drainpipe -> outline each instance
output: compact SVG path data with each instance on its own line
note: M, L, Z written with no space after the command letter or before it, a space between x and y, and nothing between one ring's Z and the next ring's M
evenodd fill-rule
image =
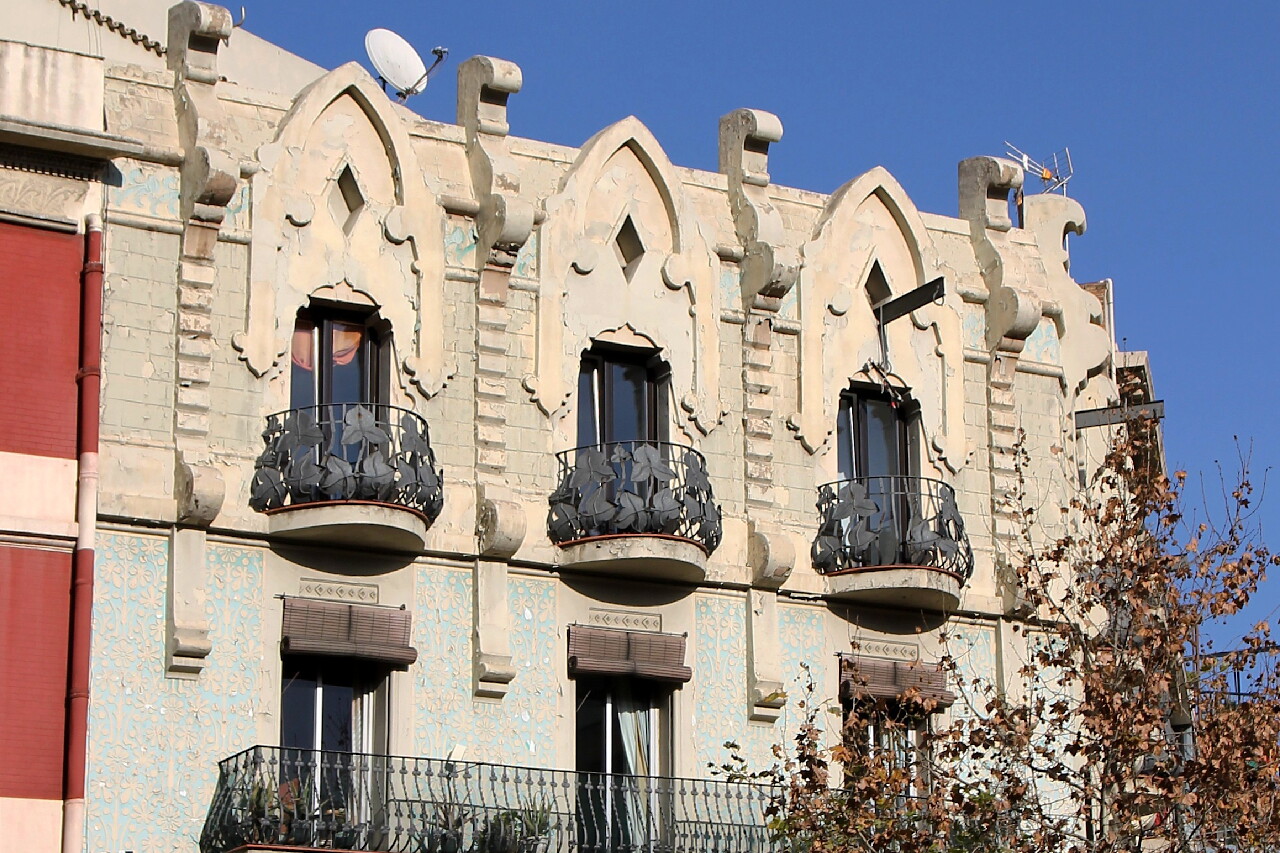
M98 463L103 264L102 259L102 220L93 213L86 218L86 261L83 269L80 320L80 367L76 375L78 394L77 448L78 460L76 520L77 534L72 570L69 668L64 751L62 853L80 853L83 847L85 818L85 792L87 735L90 677L90 640L93 598L94 558L99 472Z

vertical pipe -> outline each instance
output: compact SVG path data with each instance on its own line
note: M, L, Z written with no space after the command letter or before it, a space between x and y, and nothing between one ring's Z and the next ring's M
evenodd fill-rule
M98 462L103 263L102 258L102 224L99 215L87 216L86 261L83 269L80 320L80 367L76 376L78 394L77 452L78 462L76 519L77 537L72 567L71 612L63 784L63 806L62 853L80 853L83 846L85 815L85 791L90 653L98 483Z

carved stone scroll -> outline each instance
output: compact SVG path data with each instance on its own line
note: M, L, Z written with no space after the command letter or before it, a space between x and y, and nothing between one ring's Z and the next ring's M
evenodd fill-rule
M464 62L458 72L457 122L466 130L467 157L479 210L476 219L478 243L475 255L478 270L488 265L499 267L509 273L520 249L528 239L534 226L534 207L522 195L518 168L508 146L507 97L521 90L522 78L520 68L512 62L485 56L475 56Z
M787 245L781 216L769 197L768 153L770 144L780 140L783 133L782 123L774 114L759 110L738 109L720 119L719 157L720 171L728 177L729 200L738 237L745 251L741 264L744 305L774 312L795 283L800 263L799 251Z

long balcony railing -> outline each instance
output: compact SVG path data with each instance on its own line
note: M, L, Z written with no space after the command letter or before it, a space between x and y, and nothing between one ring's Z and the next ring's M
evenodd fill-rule
M813 563L818 572L827 573L853 569L892 566L930 567L952 574L962 582L967 581L973 570L973 556L951 486L937 480L908 476L885 476L835 481L819 487L817 504L821 523L812 548Z
M256 461L250 500L251 508L261 512L287 507L324 502L363 500L392 504L416 510L430 520L438 515L443 503L442 479L429 441L427 421L412 411L389 405L342 403L299 408L269 415L263 437L266 447Z
M218 781L200 840L201 853L223 853L245 845L315 847L388 853L710 853L767 853L784 848L772 840L766 810L777 801L777 789L752 783L573 772L446 760L316 751L257 746L220 761Z
M558 487L550 497L548 523L550 538L559 545L599 537L635 534L672 536L697 543L709 554L719 545L722 536L721 509L715 502L703 455L690 447L664 442L630 441L583 447L557 454L560 472Z

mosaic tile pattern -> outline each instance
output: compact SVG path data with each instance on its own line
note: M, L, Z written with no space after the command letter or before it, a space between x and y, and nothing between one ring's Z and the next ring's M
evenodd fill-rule
M96 567L86 839L90 853L193 851L217 777L217 761L253 744L264 646L261 634L262 554L257 550L210 545L208 557L207 609L213 653L198 682L164 678L164 619L168 552L165 538L108 534L99 536Z
M444 757L457 747L465 746L467 760L545 767L563 766L554 751L555 715L559 693L554 656L561 644L556 627L555 582L511 576L508 589L512 628L511 649L517 675L507 696L499 702L477 701L471 695L472 578L470 572L422 566L416 582L415 639L420 655L415 674L416 753L429 757Z

